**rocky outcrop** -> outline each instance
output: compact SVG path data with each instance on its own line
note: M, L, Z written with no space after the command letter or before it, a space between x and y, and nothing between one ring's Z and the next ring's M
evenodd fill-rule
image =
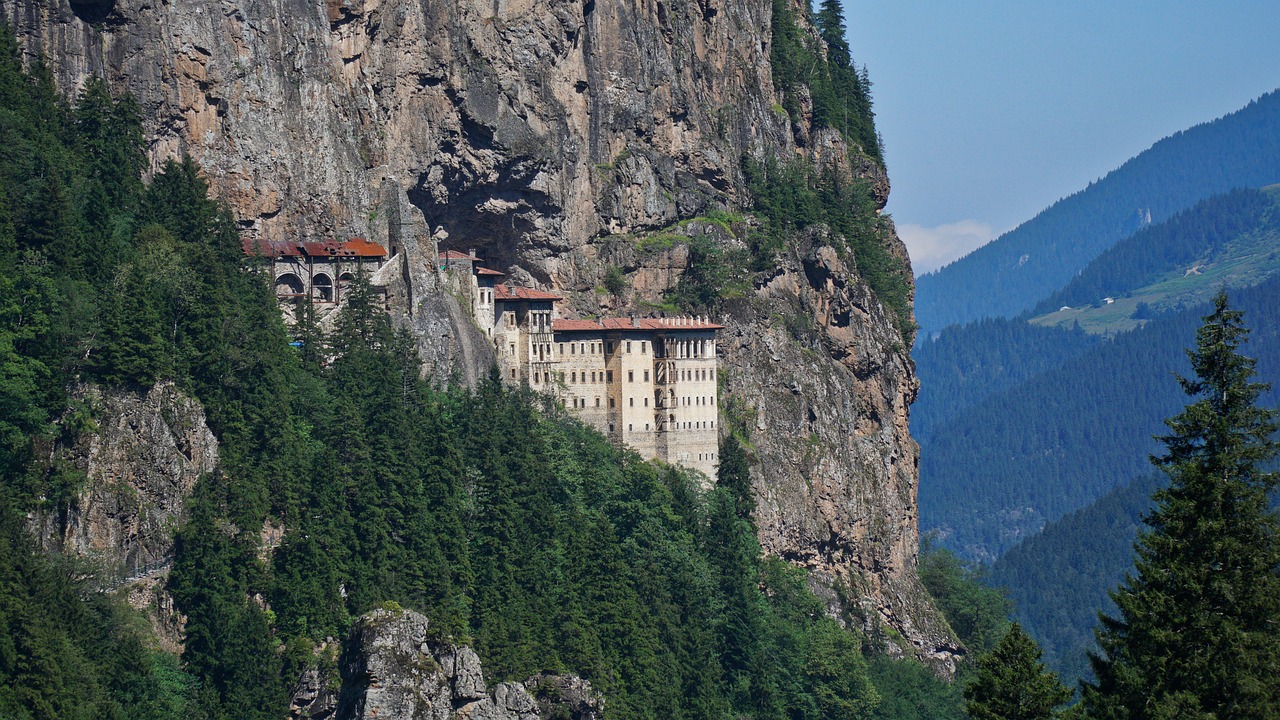
M908 352L885 309L819 231L784 255L774 270L758 278L750 296L728 307L722 348L728 420L749 430L754 456L757 520L764 550L810 569L820 595L827 597L833 615L847 617L875 636L879 622L896 629L906 642L888 643L889 652L916 655L949 676L963 651L916 576L918 449L908 432L908 410L918 388Z
M379 609L357 619L344 646L340 663L340 688L335 692L325 674L315 669L305 672L291 702L292 718L354 720L542 720L553 718L572 720L598 720L603 714L603 701L587 682L575 676L537 675L522 683L503 682L487 688L479 656L468 647L454 645L433 636L424 615L399 609Z
M173 383L165 380L144 393L83 386L73 392L72 412L82 415L73 423L83 427L69 443L54 447L50 466L80 478L79 487L69 499L31 517L33 533L45 548L91 558L101 567L98 576L109 583L164 573L173 555L173 534L185 516L185 504L199 478L218 466L218 442L207 426L201 404L179 391Z

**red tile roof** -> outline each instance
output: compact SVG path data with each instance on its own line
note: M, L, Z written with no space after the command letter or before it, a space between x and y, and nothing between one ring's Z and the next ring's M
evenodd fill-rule
M497 284L495 288L495 300L500 301L534 300L549 301L556 301L564 299L561 295L523 287L511 287L505 284Z
M590 320L568 320L558 319L553 321L553 332L576 332L613 330L678 331L718 330L725 326L692 317L677 317L675 318L604 318L598 321Z
M481 267L476 267L474 272L478 275L489 276L502 276L506 274L489 268Z
M480 259L476 257L456 250L447 250L437 254L440 261L455 260L466 260L475 262Z
M347 241L298 242L280 241L273 242L245 239L242 244L245 254L267 257L329 257L338 258L361 257L378 258L387 256L386 248L363 238L353 238Z
M560 332L591 331L601 331L604 329L598 322L590 320L579 320L555 319L552 324L553 326L553 331Z

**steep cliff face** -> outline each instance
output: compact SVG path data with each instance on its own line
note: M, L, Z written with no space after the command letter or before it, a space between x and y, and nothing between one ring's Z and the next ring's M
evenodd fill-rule
M793 123L780 108L770 69L770 0L639 0L627 4L591 0L277 0L153 2L149 0L0 0L0 16L15 26L26 52L43 54L61 85L69 90L96 73L141 101L153 165L184 151L202 164L217 193L231 204L246 234L270 239L359 234L390 244L401 256L386 270L394 307L419 336L424 363L441 377L457 369L471 379L488 363L488 350L433 272L433 227L447 230L446 248L475 249L493 266L566 292L576 313L645 312L680 280L690 258L685 244L647 255L619 239L664 228L717 207L740 207L746 196L739 159L746 153L842 162L851 155L839 133ZM728 405L750 419L764 548L811 568L828 582L833 608L863 608L868 623L881 619L906 638L903 647L948 668L958 647L915 579L917 449L907 432L907 412L916 384L906 348L886 310L829 244L815 238L788 252L777 270L756 276L746 297L725 306ZM623 300L595 292L608 266L622 267L637 293ZM876 162L855 160L849 170L867 180L883 206L889 182ZM891 231L883 240L906 258ZM694 223L679 232L717 232Z
M743 150L790 146L788 118L774 111L767 47L770 5L762 0L612 3L577 0L452 0L436 3L389 0L198 2L3 0L3 17L17 27L26 50L46 56L62 86L73 89L90 74L101 74L141 100L154 162L188 151L206 170L219 194L231 202L249 233L275 239L327 233L377 234L378 185L388 173L402 184L432 226L444 225L459 244L483 248L494 261L553 256L601 232L656 226L696 213L709 199L734 194Z

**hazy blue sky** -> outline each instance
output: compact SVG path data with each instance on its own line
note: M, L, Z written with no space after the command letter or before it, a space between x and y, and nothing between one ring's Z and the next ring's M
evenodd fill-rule
M917 0L844 0L854 61L869 66L878 125L886 145L886 159L893 187L888 207L912 253L917 273L928 271L1027 219L1059 198L1080 189L1166 135L1238 109L1256 97L1280 86L1280 2L1126 2L1122 0L921 2Z

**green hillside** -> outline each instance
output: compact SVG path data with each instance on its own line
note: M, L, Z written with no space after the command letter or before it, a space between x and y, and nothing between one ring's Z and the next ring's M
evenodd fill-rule
M1088 187L1057 202L1028 221L954 263L918 279L915 309L918 323L926 334L950 325L988 317L1008 317L1020 314L1063 286L1097 256L1141 227L1148 214L1156 224L1208 197L1242 187L1260 187L1280 182L1280 93L1271 92L1234 113L1165 138Z
M1280 271L1280 194L1274 188L1263 191L1241 190L1206 200L1160 224L1137 232L1103 253L1062 289L1037 305L1030 321L1033 325L1079 327L1091 333L1112 333L1133 329L1161 312L1202 303L1220 288L1251 287Z
M1100 338L1078 331L1032 325L1021 319L996 318L946 328L935 336L917 343L912 352L921 386L919 396L911 411L911 431L914 438L925 446L936 429L991 395L1007 390L1032 377L1058 367L1098 342Z

